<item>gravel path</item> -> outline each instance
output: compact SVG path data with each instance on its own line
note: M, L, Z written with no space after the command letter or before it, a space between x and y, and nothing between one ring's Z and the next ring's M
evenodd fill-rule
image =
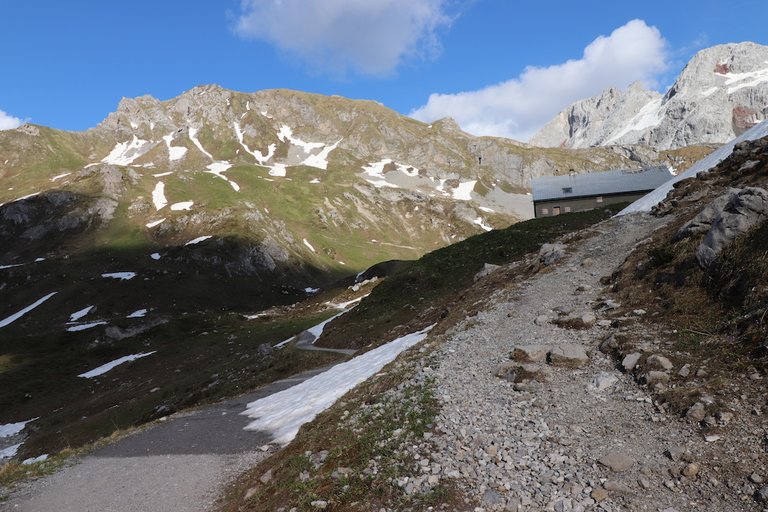
M421 474L411 479L411 487L422 489L445 477L456 479L471 499L483 506L477 510L552 510L556 511L605 510L672 511L701 510L760 510L754 502L737 502L701 461L708 446L700 434L658 411L648 393L616 368L616 364L598 350L599 342L614 330L598 317L584 319L596 325L586 330L564 329L548 321L564 314L580 319L583 313L592 313L601 291L600 276L610 275L636 244L666 221L645 216L628 216L600 225L601 233L574 245L577 250L556 264L551 272L539 273L517 290L497 292L493 305L448 332L438 354L439 367L429 374L435 377L442 410L436 423L437 435L421 446ZM534 359L551 351L551 362L544 360L524 365L535 378L530 382L517 383L495 376L501 364L510 365L510 353L515 346L525 346ZM572 367L555 365L558 345ZM590 358L579 362L579 347L584 347ZM531 349L530 345L545 345L544 351Z
M242 430L251 420L241 414L249 403L297 384L327 369L326 367L273 383L254 392L205 408L172 416L166 421L95 452L86 457L79 463L46 478L27 484L14 493L7 502L0 504L0 510L34 512L202 512L210 509L225 484L269 455L271 451L260 449L271 440L267 434Z

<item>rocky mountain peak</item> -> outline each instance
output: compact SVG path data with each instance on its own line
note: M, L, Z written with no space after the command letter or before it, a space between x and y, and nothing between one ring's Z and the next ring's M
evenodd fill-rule
M633 83L623 92L610 87L598 96L574 103L541 129L531 140L533 145L578 148L619 144L648 144L660 149L677 148L696 144L725 143L768 117L768 47L750 42L719 45L699 51L688 63L663 98L658 92L645 90L639 82Z

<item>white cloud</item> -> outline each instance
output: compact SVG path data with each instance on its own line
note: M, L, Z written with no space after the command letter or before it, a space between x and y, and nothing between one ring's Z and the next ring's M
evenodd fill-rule
M243 37L263 40L304 61L315 70L341 74L351 70L370 75L383 75L391 72L406 58L425 58L436 54L440 48L436 31L451 24L452 18L446 13L448 0L241 0L242 12L236 22L235 31Z
M651 27L641 20L632 20L607 36L599 36L585 48L582 58L547 67L527 67L519 77L478 90L453 94L431 94L427 104L409 113L412 117L428 122L449 116L454 118L464 130L477 135L496 135L526 141L541 127L572 102L596 95L610 86L624 88L638 79L650 87L657 87L656 79L668 66L667 44L656 27Z
M0 130L7 130L16 128L22 124L22 120L18 118L12 116L1 110L0 111Z

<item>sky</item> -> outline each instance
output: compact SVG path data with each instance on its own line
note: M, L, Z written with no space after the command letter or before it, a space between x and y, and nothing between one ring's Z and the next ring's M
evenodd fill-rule
M717 44L747 41L768 44L768 31L764 29L768 8L766 0L645 0L641 2L613 2L606 0L540 0L536 2L505 0L134 0L130 2L79 0L39 0L35 2L0 0L0 129L10 129L25 121L71 131L92 128L114 110L121 98L149 94L166 101L195 86L213 83L242 92L282 88L379 101L387 107L427 122L450 115L469 133L510 137L524 141L571 102L598 94L609 86L624 88L638 79L648 87L664 92L696 51Z

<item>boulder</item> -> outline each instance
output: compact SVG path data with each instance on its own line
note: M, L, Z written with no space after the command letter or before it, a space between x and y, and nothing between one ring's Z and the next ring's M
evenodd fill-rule
M618 382L618 378L614 374L607 372L600 372L592 378L590 383L590 387L598 391L602 391L607 389L613 386Z
M621 364L625 371L632 371L637 365L642 355L641 353L631 353L624 357Z
M597 461L604 466L615 472L623 472L631 468L634 463L634 460L625 454L615 451L611 451L606 454Z

